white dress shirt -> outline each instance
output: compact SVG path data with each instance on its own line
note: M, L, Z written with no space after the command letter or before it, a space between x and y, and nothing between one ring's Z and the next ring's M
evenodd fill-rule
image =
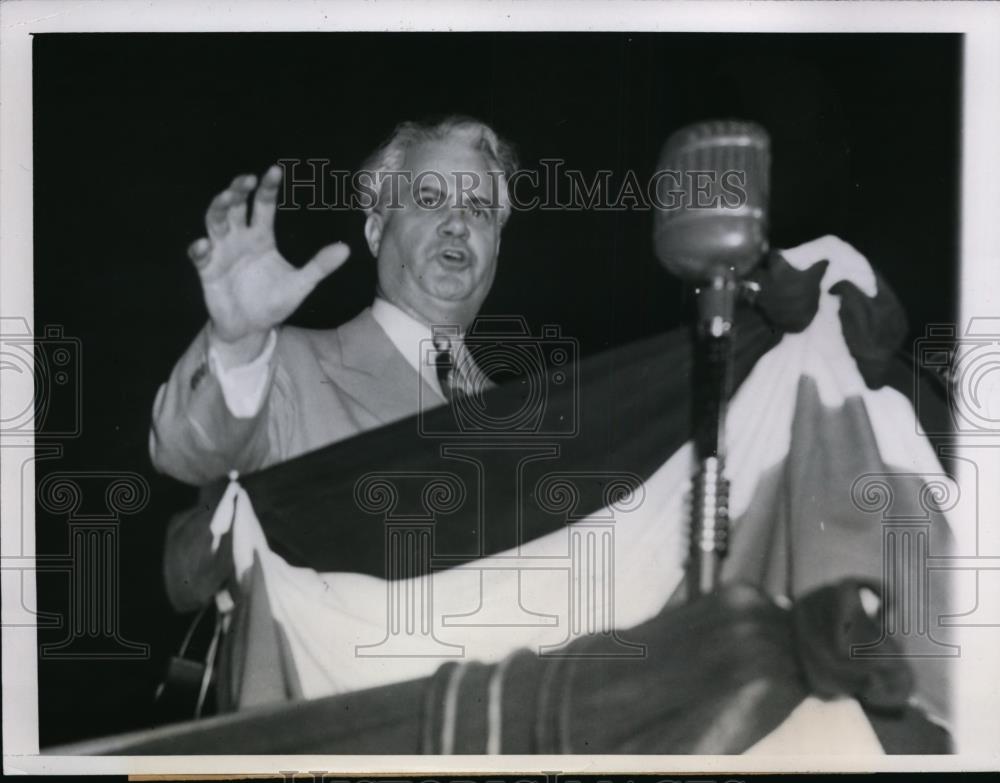
M218 378L227 408L236 418L251 418L259 412L270 380L270 360L274 352L277 340L276 329L271 329L261 354L249 363L226 368L210 333L209 341L208 362L211 372Z
M236 418L251 418L260 411L270 380L270 361L276 346L276 332L273 328L260 355L247 364L226 368L210 338L208 357L210 370L218 378L227 407ZM414 368L434 391L443 396L437 375L434 359L433 341L434 333L431 327L419 321L385 299L377 296L372 305L372 316L407 362ZM448 332L451 341L457 379L456 383L467 389L477 370L464 344L464 333L453 329Z
M416 319L385 299L377 296L372 305L372 316L406 360L436 392L443 395L438 379L434 361L433 332L429 326ZM453 350L457 349L453 336Z

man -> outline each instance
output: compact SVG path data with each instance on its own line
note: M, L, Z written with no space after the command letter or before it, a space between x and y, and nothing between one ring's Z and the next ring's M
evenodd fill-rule
M203 486L233 471L250 472L417 413L421 405L440 404L455 390L472 390L483 381L461 339L486 297L495 276L501 231L510 213L506 182L517 166L512 149L484 123L453 116L435 124L403 123L363 166L365 192L376 197L366 204L365 238L377 264L378 282L374 303L338 329L315 331L282 325L314 287L346 261L350 250L340 242L326 247L301 269L294 268L277 251L273 227L282 171L271 167L258 182L252 175L241 175L211 202L205 217L208 236L193 243L188 251L199 273L210 320L178 362L156 396L149 442L154 467L184 482ZM177 516L168 528L164 564L167 592L178 611L193 610L210 601L232 572L230 547L222 546L213 554L211 532L191 513ZM432 327L443 327L453 343L441 345L436 368L422 356L435 337ZM455 368L450 374L437 372L440 366Z
M234 471L253 471L418 412L422 400L444 400L483 381L464 349L461 336L473 321L494 280L502 229L510 212L505 183L517 166L512 149L484 123L452 116L436 124L403 123L364 166L375 202L366 206L365 240L377 262L378 284L374 304L340 328L323 332L282 326L316 285L347 261L350 250L341 242L326 247L300 270L288 263L276 249L273 225L282 171L272 166L261 179L242 174L210 203L206 216L207 237L194 242L188 251L198 270L210 321L178 362L155 398L150 454L157 469L191 484L204 484ZM425 361L420 347L434 344L439 352L434 364Z

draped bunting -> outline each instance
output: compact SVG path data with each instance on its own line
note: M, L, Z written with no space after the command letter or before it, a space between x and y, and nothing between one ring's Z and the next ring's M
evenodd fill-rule
M469 427L469 412L445 406L207 490L205 504L185 519L186 529L208 529L227 569L235 566L240 599L221 683L225 701L243 707L291 698L315 698L431 676L448 659L496 664L523 647L543 657L594 633L622 660L642 660L647 651L629 632L681 599L687 517L685 503L692 467L690 429L692 348L689 333L678 330L579 362L571 383L554 386L546 376L507 384L485 393ZM914 409L905 395L885 382L911 388L913 379L891 358L906 329L898 304L859 253L831 236L772 257L761 273L763 288L756 307L739 311L735 345L735 385L727 426L734 534L724 579L749 582L784 601L848 576L884 583L881 521L857 503L851 492L863 476L900 474L900 487L915 496L927 478L945 475L928 440L916 434ZM522 408L535 383L545 384L544 418L537 432L511 433L489 425ZM914 666L923 707L946 714L945 681L938 663ZM947 519L939 514L930 519L935 551L947 551L950 541ZM182 594L175 578L171 593L179 605L194 598ZM217 575L188 589L217 588Z

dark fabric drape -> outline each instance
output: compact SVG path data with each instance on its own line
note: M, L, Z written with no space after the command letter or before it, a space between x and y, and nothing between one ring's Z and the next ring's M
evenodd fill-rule
M692 353L687 333L682 330L653 338L580 362L578 380L550 393L544 415L552 421L575 422L567 436L511 436L460 429L456 407L440 407L420 416L339 443L239 480L249 495L272 549L293 565L304 565L319 571L352 571L386 578L384 525L386 517L421 518L433 512L435 556L450 558L455 565L508 549L564 526L567 516L549 511L543 500L517 489L534 487L544 475L557 471L607 476L575 485L578 495L571 513L582 516L609 504L610 483L617 477L626 484L640 484L690 437L690 380ZM737 380L743 379L761 355L774 346L781 335L753 311L745 312L736 351ZM522 383L509 383L487 392L482 399L482 420L503 418L489 412L517 410L522 404ZM463 501L454 508L446 496L435 509L434 498L426 495L437 487L444 494L468 490Z

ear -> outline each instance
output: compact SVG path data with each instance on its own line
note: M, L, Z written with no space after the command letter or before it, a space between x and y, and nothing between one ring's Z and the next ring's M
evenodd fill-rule
M372 212L366 219L364 230L364 234L370 251L373 257L377 259L379 251L384 224L384 219L378 212Z

